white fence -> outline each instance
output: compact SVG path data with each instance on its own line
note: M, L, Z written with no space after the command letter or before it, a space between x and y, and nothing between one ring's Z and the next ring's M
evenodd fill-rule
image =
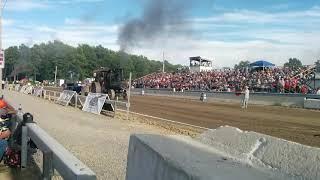
M66 105L70 105L77 108L82 108L84 107L87 96L79 95L76 93L72 91L70 91L74 93L71 99L68 99L68 102L63 101L63 103L60 103L59 98L61 99L63 94L63 92L48 90L47 90L42 87L24 86L16 85L14 86L10 86L6 89L11 90L12 90L26 94L28 94L42 98L51 101L56 102L59 104ZM108 97L103 104L107 104L111 106L111 108L102 109L103 114L111 114L114 118L117 109L121 109L127 111L127 116L129 116L129 111L130 103L128 102L116 100L111 100Z

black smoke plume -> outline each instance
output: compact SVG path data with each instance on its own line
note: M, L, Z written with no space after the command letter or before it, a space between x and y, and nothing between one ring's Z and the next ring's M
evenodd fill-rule
M119 28L118 40L117 41L120 46L120 51L126 51L131 48L139 45L140 43L145 42L151 43L156 38L164 35L168 37L177 35L181 35L190 31L190 28L186 27L189 26L187 22L187 13L190 9L191 5L191 0L148 0L144 8L143 15L142 13L141 17L129 19L124 25Z

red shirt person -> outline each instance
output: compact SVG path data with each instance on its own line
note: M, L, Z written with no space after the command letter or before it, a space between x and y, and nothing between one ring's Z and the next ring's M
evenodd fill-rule
M306 85L303 85L301 88L301 93L303 94L307 94L308 93L308 89Z
M287 80L285 80L285 85L284 86L286 92L287 90L287 93L290 89L290 82L287 78Z

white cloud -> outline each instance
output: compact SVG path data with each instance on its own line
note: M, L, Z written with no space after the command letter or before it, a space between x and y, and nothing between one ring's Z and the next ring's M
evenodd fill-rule
M38 9L46 9L54 7L61 5L72 5L78 3L94 3L103 2L103 0L8 0L6 6L6 10L11 11L28 11Z
M27 11L37 9L44 9L49 8L49 3L45 1L26 0L8 0L5 9L11 11Z
M48 27L49 26L38 26L34 28L36 29L34 30L44 33L53 33L57 30L56 29Z
M141 54L154 59L162 59L162 52L165 51L166 59L173 63L188 64L188 56L194 56L198 55L213 59L216 66L232 66L241 60L267 59L278 65L282 65L289 57L296 57L302 60L303 64L310 64L320 57L320 48L318 44L320 41L320 25L314 22L320 22L320 7L314 7L308 10L291 12L270 13L242 10L230 12L211 17L193 19L194 25L194 30L198 32L197 36L181 36L177 35L173 36L164 35L132 49L131 52L137 54ZM6 23L10 28L4 27L4 46L6 47L23 43L30 45L57 39L74 46L83 43L87 43L93 45L101 45L114 50L120 49L116 42L119 24L112 24L110 25L73 18L65 18L63 25L54 27L48 25L26 24L16 22L8 19ZM284 26L268 26L267 23L280 25ZM294 28L285 25L295 24ZM15 24L19 24L23 27L16 27ZM248 27L248 22L253 24ZM256 27L257 24L263 26Z
M7 47L14 45L19 45L23 43L30 46L36 43L40 43L55 40L59 40L71 45L76 46L79 44L86 43L93 45L97 45L101 44L107 47L112 48L115 50L117 49L116 41L117 33L117 25L102 25L92 24L83 25L85 24L77 25L67 25L56 27L51 27L46 25L26 24L22 24L24 25L9 27L11 28L4 28L4 46Z
M10 26L14 24L16 22L12 19L2 19L2 24L5 26Z
M63 4L67 4L80 3L93 3L102 2L106 0L56 0L55 3Z
M301 59L304 64L312 64L320 54L320 48L314 47L315 48L310 48L304 44L299 45L281 44L274 43L263 41L253 41L231 42L218 41L196 40L185 38L177 38L170 41L165 48L157 46L151 46L148 48L143 48L135 49L131 52L138 54L142 54L155 59L161 59L161 54L164 49L167 59L168 59L172 62L184 64L188 64L188 57L200 55L214 60L214 65L219 67L228 66L232 66L241 60L247 60L251 61L259 59L267 59L278 65L282 65L289 57L296 57Z
M64 23L67 25L81 25L85 24L85 22L79 19L71 18L65 18Z
M315 20L319 20L320 14L320 9L317 5L312 8L304 11L290 11L284 12L270 13L247 10L238 10L230 12L226 12L219 15L210 17L198 18L191 19L191 21L195 22L196 23L220 23L218 22L229 23L272 23L287 22L287 23L291 21L297 22L298 21L302 21L306 19L311 20L311 19Z
M75 18L66 18L64 22L66 26L64 27L69 28L74 28L84 30L98 31L102 31L105 33L115 33L118 31L119 25L116 24L110 25L99 24L94 22L83 20Z
M159 37L159 38L132 49L130 53L141 54L154 59L162 60L162 52L165 51L166 59L173 63L188 64L188 57L198 55L209 58L214 60L214 65L219 67L226 66L232 66L240 60L244 60L267 59L278 65L282 65L289 57L296 57L301 59L304 64L312 64L320 55L320 49L317 43L320 42L320 32L315 32L309 33L305 32L275 31L257 31L253 30L246 32L234 32L234 36L240 36L246 33L251 35L250 38L261 38L262 40L253 40L231 41L200 39L178 36L172 37L169 39L166 37ZM29 45L50 41L57 39L74 46L79 44L86 43L93 45L101 45L114 50L120 50L116 42L117 38L117 25L96 25L67 25L60 27L54 27L29 25L22 28L4 28L4 46L18 45L22 43ZM264 40L263 38L274 40L274 42Z

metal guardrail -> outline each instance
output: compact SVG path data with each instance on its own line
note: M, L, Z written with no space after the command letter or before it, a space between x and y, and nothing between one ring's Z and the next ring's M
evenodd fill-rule
M175 97L195 99L200 99L202 93L205 93L208 101L218 101L238 103L242 97L234 93L236 92L223 92L201 91L191 91L175 92L171 89L152 89L146 88L144 89L140 88L136 88L132 90L133 94L140 95L143 93L147 95L171 96ZM299 107L304 108L304 98L311 99L320 99L320 95L312 94L308 94L286 93L271 93L255 92L250 94L250 104L269 105L283 106L294 107Z
M59 143L36 124L33 121L33 117L30 113L23 114L19 108L16 118L19 123L23 123L22 130L21 153L21 168L27 168L28 150L28 139L32 140L36 145L43 153L43 168L42 177L47 180L51 180L53 175L54 169L58 171L61 176L65 179L76 180L95 180L96 176L94 172L90 169L74 156Z

